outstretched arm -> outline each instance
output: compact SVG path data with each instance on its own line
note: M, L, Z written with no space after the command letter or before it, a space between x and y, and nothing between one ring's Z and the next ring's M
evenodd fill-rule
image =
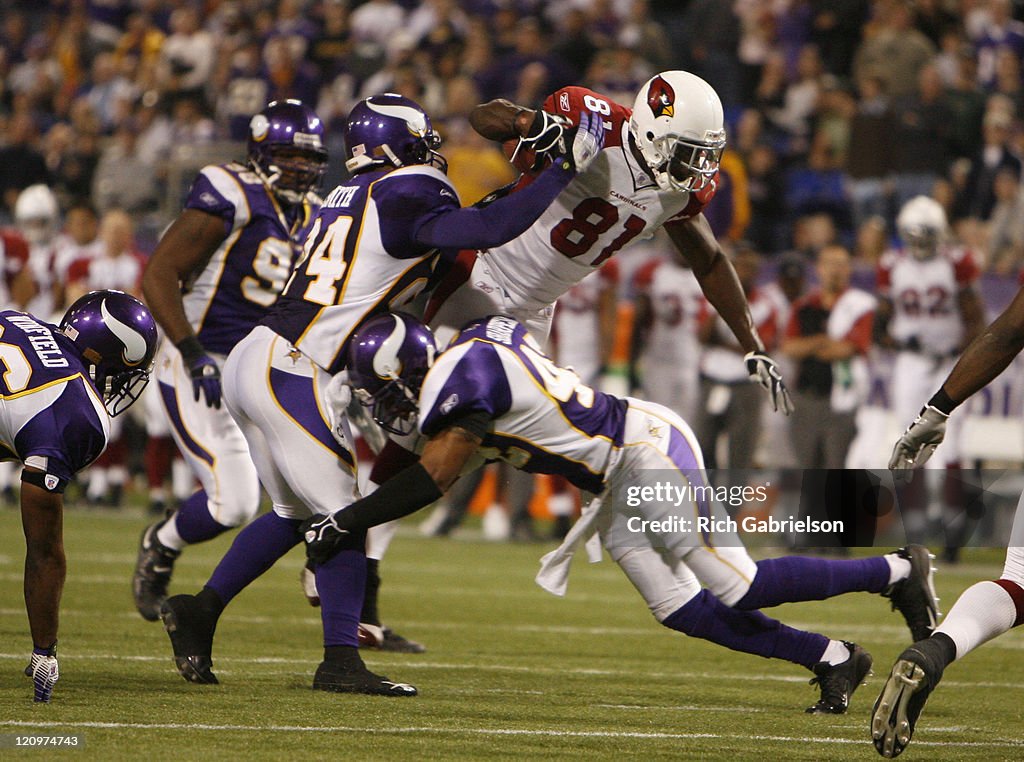
M956 406L966 400L1001 374L1024 348L1024 289L1021 289L1003 313L986 329L969 344L938 392L930 403L942 412L949 413Z
M303 525L308 557L315 562L322 563L332 557L351 535L377 525L401 518L425 507L439 499L455 480L463 467L480 445L481 436L455 424L433 436L427 443L419 461L409 466L387 481L370 495L326 516L316 516Z
M23 530L26 541L26 555L24 577L24 594L31 633L35 647L42 649L50 648L57 641L59 605L66 575L66 565L62 537L63 498L61 494L51 492L23 478L21 489L21 507ZM32 474L42 474L39 470L26 468Z

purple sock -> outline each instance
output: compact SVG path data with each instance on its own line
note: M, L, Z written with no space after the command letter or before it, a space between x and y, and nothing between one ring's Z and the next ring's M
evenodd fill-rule
M232 528L216 521L210 513L208 506L208 497L206 491L201 489L184 501L175 514L174 519L178 533L185 542L193 544L209 540Z
M279 559L302 540L298 530L302 521L282 518L272 511L259 517L241 531L214 571L206 586L215 591L225 605L246 586L266 571Z
M707 640L734 650L770 658L784 659L811 669L820 659L830 641L823 635L794 629L757 611L739 611L726 605L705 589L664 620L663 625L691 636Z
M358 646L358 631L366 581L366 559L364 551L347 549L341 551L327 562L317 566L315 570L317 590L320 596L325 647L336 646Z
M890 570L888 562L882 557L874 557L863 559L824 559L794 556L757 561L758 570L749 590L733 607L742 610L751 610L778 605L782 603L826 599L843 593L862 591L879 593L888 585Z

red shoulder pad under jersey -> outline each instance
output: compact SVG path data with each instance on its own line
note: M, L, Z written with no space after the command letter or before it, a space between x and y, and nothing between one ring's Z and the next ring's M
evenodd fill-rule
M75 260L68 266L66 278L68 283L88 282L92 259L87 257L83 257Z
M603 264L599 270L601 280L607 284L614 286L618 284L620 279L620 269L617 260L611 259Z
M655 272L663 264L663 260L659 258L654 258L639 267L634 274L633 281L634 288L639 291L643 291L649 289L653 281Z
M954 266L954 273L957 285L961 288L965 288L973 284L980 276L980 270L977 264L977 260L972 251L966 248L958 248L953 250L952 255L952 259Z
M18 231L11 229L2 229L0 233L0 254L2 254L5 270L10 274L17 273L29 260L29 248L25 239Z
M621 146L622 126L631 117L631 110L598 93L583 87L569 86L553 92L544 102L542 108L549 113L567 117L574 126L578 125L581 112L585 110L599 114L603 117L606 129L605 138L605 148Z
M883 253L879 260L876 270L876 291L883 296L888 296L891 290L891 284L892 270L897 261L898 254L891 250Z

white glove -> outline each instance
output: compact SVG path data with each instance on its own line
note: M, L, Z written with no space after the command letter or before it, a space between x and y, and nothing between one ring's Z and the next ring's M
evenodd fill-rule
M605 131L603 119L597 114L590 111L582 111L580 118L580 122L573 139L571 151L571 159L577 174L583 173L604 147L605 137Z
M35 649L32 654L30 662L24 673L33 678L34 688L34 701L46 703L50 701L53 688L59 677L59 667L56 656L56 649L52 648L45 652Z
M907 473L902 477L909 480L909 470L924 464L931 456L944 439L948 415L931 406L925 406L918 416L895 444L888 466L890 470Z
M324 393L325 399L326 413L332 434L339 443L347 447L352 445L348 440L342 422L346 420L346 412L352 399L352 391L348 381L347 372L341 371L332 377Z
M794 408L790 395L786 387L776 364L769 356L761 352L749 352L744 357L745 364L751 381L757 383L769 393L774 412L780 411L787 416L791 414Z

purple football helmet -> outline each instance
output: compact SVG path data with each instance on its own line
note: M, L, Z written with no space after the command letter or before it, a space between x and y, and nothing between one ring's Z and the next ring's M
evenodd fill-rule
M142 393L149 379L149 371L155 355L158 339L156 323L147 307L136 298L120 291L105 290L87 293L70 306L61 321L59 331L73 343L88 366L90 375L110 415L115 416L126 410Z
M396 94L385 93L369 97L357 104L350 113L345 128L344 138L347 159L346 168L353 174L372 168L387 166L395 168L411 165L428 164L446 172L448 163L436 150L441 144L440 136L432 127L431 120L422 108L412 100Z
M274 193L288 204L300 203L309 192L317 188L327 168L327 152L323 145L324 126L314 111L297 100L274 101L250 120L248 140L248 157L253 170Z
M419 393L424 379L434 360L436 347L432 331L420 321L403 313L388 313L371 318L358 329L349 342L347 364L349 379L355 397L370 410L374 420L387 431L399 434L408 434L414 430L417 419Z

